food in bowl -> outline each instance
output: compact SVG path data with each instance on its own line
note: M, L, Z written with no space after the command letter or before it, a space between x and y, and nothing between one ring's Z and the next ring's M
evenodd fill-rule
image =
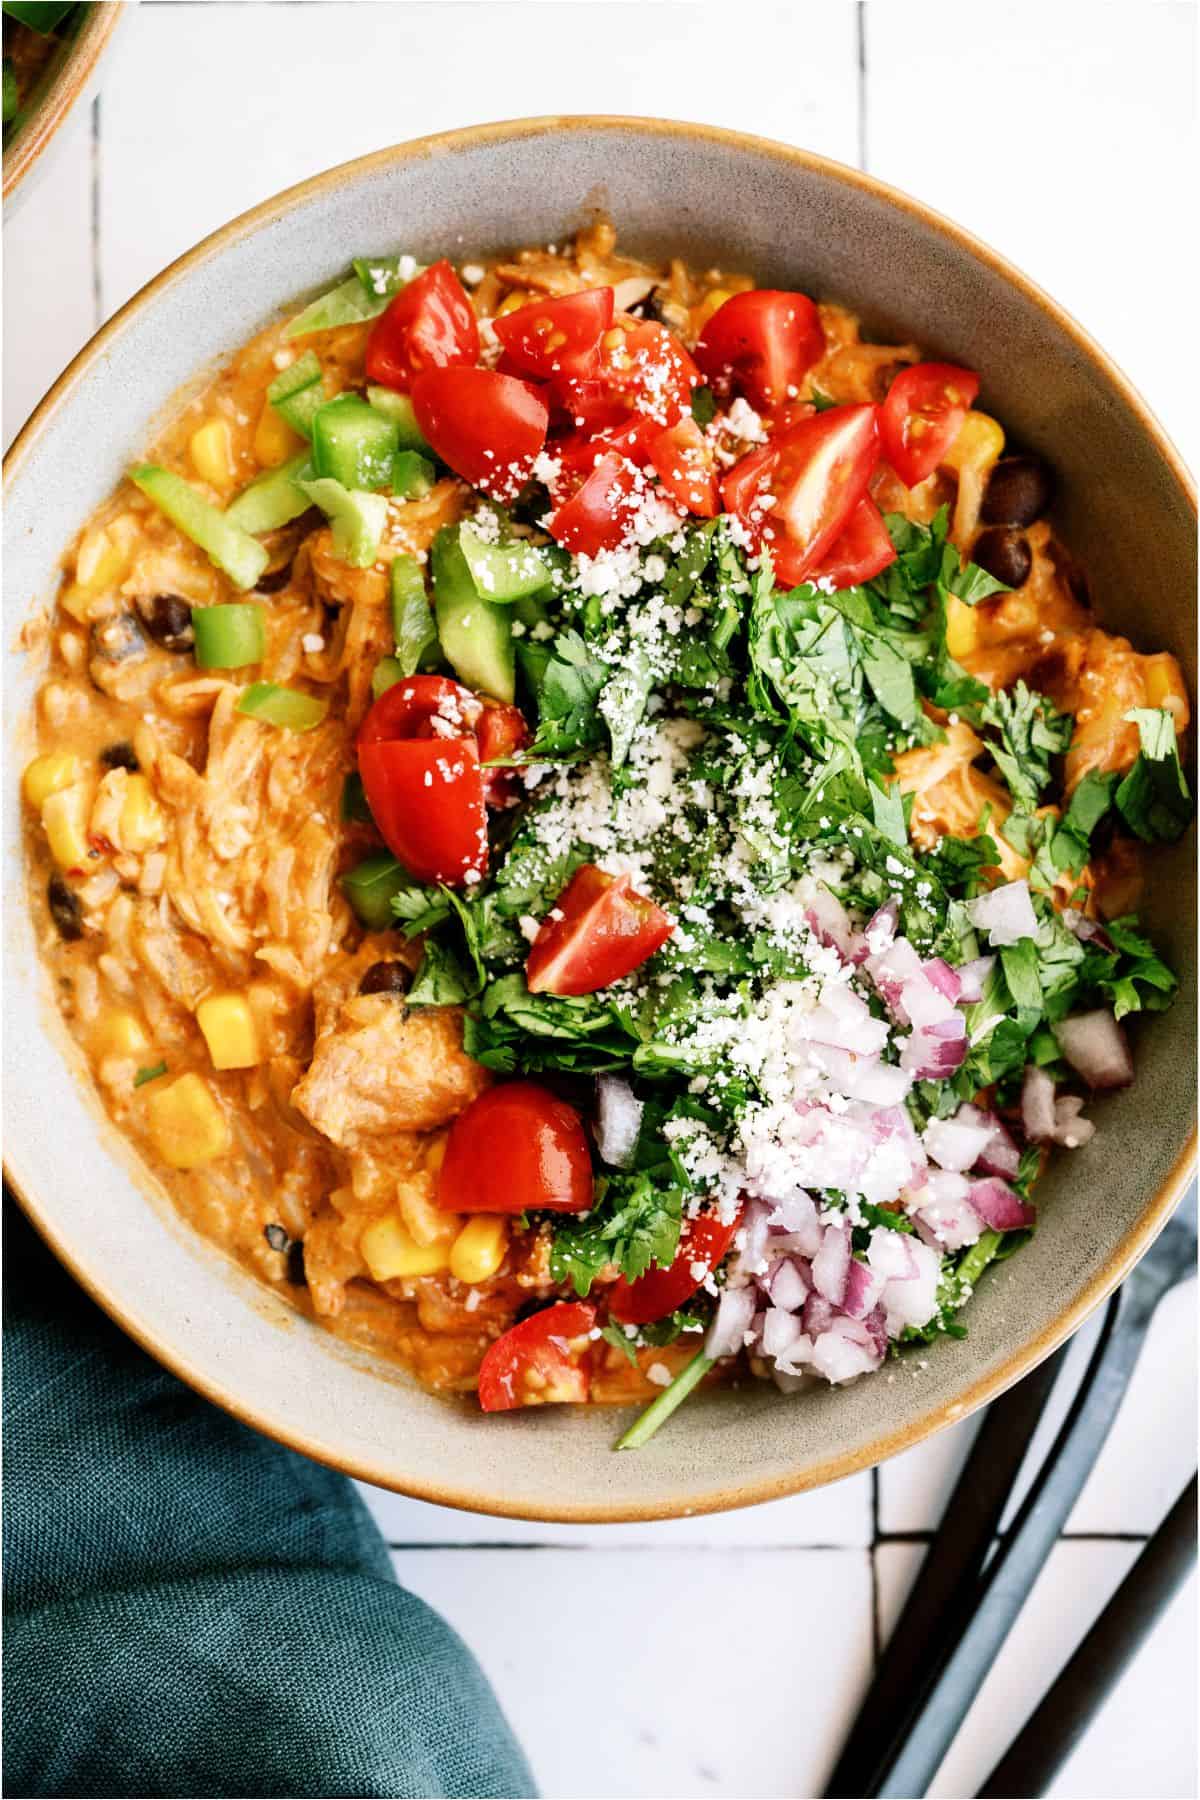
M73 0L5 0L3 7L3 137L5 148L37 97L55 61L74 36L84 9Z
M1091 1138L1083 1096L1132 1079L1125 1018L1169 1003L1174 981L1133 918L1144 846L1179 836L1190 809L1177 751L1189 704L1175 660L1105 633L1046 518L1053 474L976 405L980 375L865 339L847 310L728 273L626 259L602 221L564 248L530 249L491 266L367 257L330 293L256 337L177 418L68 552L25 789L42 940L63 1009L109 1110L196 1225L337 1332L399 1359L436 1390L477 1392L484 1408L657 1396L624 1442L641 1443L698 1381L750 1371L786 1386L870 1374L903 1342L962 1332L959 1311L988 1265L1016 1249L1036 1223L1032 1186L1047 1154Z

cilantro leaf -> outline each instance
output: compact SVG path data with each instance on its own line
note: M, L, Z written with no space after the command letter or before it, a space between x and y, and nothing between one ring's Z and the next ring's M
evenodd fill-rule
M1059 712L1046 697L1029 689L1023 681L1018 681L1012 690L997 692L981 706L981 722L1000 732L1000 742L989 741L991 753L1018 805L1032 809L1038 805L1041 793L1051 782L1050 756L1064 752L1070 744L1073 724L1072 716Z
M454 950L432 936L425 942L422 961L407 997L408 1006L442 1006L462 1003L478 990L474 973L468 971Z
M684 1193L678 1185L659 1185L645 1172L608 1177L598 1184L598 1201L584 1218L572 1219L556 1218L550 1257L551 1279L572 1282L579 1297L585 1296L601 1270L612 1263L629 1282L637 1279L653 1264L666 1268L674 1259L680 1234Z
M523 670L535 694L538 712L538 730L525 755L530 760L559 757L594 747L600 742L602 725L598 709L599 696L609 676L608 666L592 655L582 637L574 629L560 633L551 650L524 641L518 646Z
M1174 842L1183 834L1192 815L1191 794L1180 764L1174 717L1168 709L1137 708L1123 716L1138 727L1141 749L1136 761L1116 791L1115 806L1130 829L1146 842Z

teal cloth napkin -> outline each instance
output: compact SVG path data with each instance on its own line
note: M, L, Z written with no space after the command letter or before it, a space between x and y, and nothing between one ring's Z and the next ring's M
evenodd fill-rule
M530 1771L475 1660L445 1622L395 1582L384 1543L350 1482L243 1427L191 1392L136 1348L73 1284L11 1203L5 1205L4 1509L5 1591L4 1793L11 1796L527 1796L535 1792Z

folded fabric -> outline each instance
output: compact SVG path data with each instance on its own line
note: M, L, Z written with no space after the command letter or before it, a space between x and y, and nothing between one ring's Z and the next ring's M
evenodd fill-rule
M529 1769L476 1662L448 1625L394 1581L386 1547L350 1482L237 1424L160 1368L117 1330L61 1270L11 1203L6 1201L4 1411L5 1693L4 1792L11 1796L523 1796L535 1793Z

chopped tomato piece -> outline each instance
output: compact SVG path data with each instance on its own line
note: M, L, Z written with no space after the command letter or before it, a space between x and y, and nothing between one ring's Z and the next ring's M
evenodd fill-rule
M627 422L631 414L642 414L665 426L673 425L690 410L692 390L701 383L701 375L688 351L665 327L655 322L621 319L602 338L595 374L580 379L556 380L553 385L563 410L576 428L599 432Z
M710 1272L718 1266L728 1251L741 1221L743 1208L737 1214L730 1223L722 1223L716 1211L707 1211L684 1221L675 1258L667 1269L651 1268L631 1283L622 1277L609 1292L609 1312L621 1324L645 1324L666 1317L693 1295Z
M422 375L413 385L412 398L418 426L439 457L464 480L503 501L512 499L529 478L533 463L545 443L549 414L544 400L527 382L492 370L473 368L443 368Z
M706 518L714 517L718 510L718 487L712 450L698 424L689 416L655 436L649 446L649 459L663 486L677 503L688 512Z
M590 1397L591 1332L595 1324L596 1307L582 1302L560 1302L535 1314L509 1329L487 1350L480 1368L478 1387L481 1408L487 1413L549 1403L583 1403Z
M869 496L864 496L858 503L820 566L810 579L828 579L837 590L870 580L894 561L897 554L879 509Z
M696 361L718 394L741 393L757 410L766 411L795 398L798 385L807 371L824 354L825 342L817 308L809 297L799 292L756 290L733 295L707 320L695 352Z
M478 326L471 302L448 261L443 260L431 265L399 292L371 330L367 343L365 365L369 381L408 393L417 377L431 369L478 362L479 352Z
M613 322L613 288L603 286L556 298L542 298L494 320L493 329L503 347L508 364L514 371L541 380L576 377L588 375L597 363L601 338Z
M388 848L419 881L462 885L470 873L482 873L487 863L487 836L483 778L474 724L481 709L469 691L443 676L417 675L392 685L370 709L360 728L357 741L359 766L368 805Z
M613 877L590 863L578 869L534 939L526 965L528 990L573 997L594 992L631 973L657 951L675 929L671 920L656 904L632 890L628 875Z
M514 756L530 742L531 736L526 720L517 707L501 703L491 703L484 706L476 727L481 762L485 764ZM489 807L500 808L512 805L520 795L519 777L514 770L502 767L490 768L483 769L484 800Z
M979 376L968 369L937 363L922 363L906 368L893 381L880 410L879 431L884 455L902 481L911 488L931 475L957 436L966 414L979 392Z
M592 1164L580 1113L548 1089L533 1081L517 1080L494 1086L476 1098L452 1124L438 1177L437 1204L448 1212L517 1214L535 1210L576 1213L588 1210L593 1200Z
M548 526L551 536L572 553L593 556L620 543L626 532L636 493L645 489L645 479L627 458L615 451L605 451L571 497L558 507Z
M787 586L807 580L836 541L865 490L879 459L875 405L864 404L834 407L775 435L769 444L749 454L726 477L721 489L726 507L737 515L754 539L770 550L777 580Z
M650 462L649 447L661 429L651 420L638 416L623 425L589 437L579 434L560 440L552 446L551 453L560 461L560 475L555 484L556 492L581 482L605 454L613 451L641 468Z

